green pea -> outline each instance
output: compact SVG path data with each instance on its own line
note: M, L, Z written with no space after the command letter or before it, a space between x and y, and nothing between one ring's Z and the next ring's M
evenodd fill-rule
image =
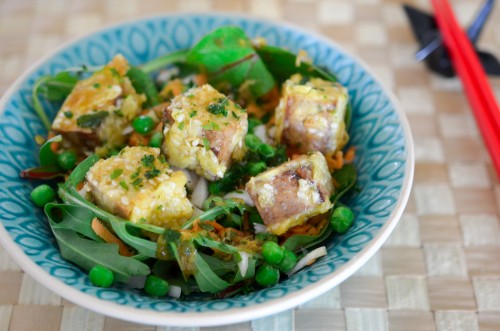
M247 165L248 171L251 176L254 176L266 170L267 166L265 162L261 161L260 162L250 163Z
M150 116L142 115L140 116L135 118L132 122L132 126L137 133L144 135L149 133L153 130L155 126L155 122L154 121Z
M57 157L57 162L59 166L65 170L71 170L75 168L77 161L77 157L75 153L71 151L67 151L60 153Z
M260 139L256 136L253 134L247 134L245 137L245 144L249 149L251 151L256 151L259 146L263 144L262 143Z
M114 280L114 276L113 272L109 269L105 267L100 265L96 265L90 270L89 275L90 282L94 285L100 287L107 288L111 286L113 284Z
M149 295L155 297L161 297L167 295L169 290L169 285L167 281L161 278L154 275L149 275L146 279L146 281L144 287L144 291Z
M275 148L267 144L261 144L257 149L257 153L264 157L265 158L271 158L275 156Z
M54 200L56 194L53 188L45 184L43 184L33 189L30 195L31 199L35 205L39 207L43 207L48 203Z
M352 225L354 221L354 215L350 208L342 206L335 208L330 217L330 222L332 226L335 231L341 234L346 232Z
M284 256L282 260L279 265L279 270L284 273L286 273L292 270L295 266L297 262L297 257L292 251L285 249L284 250Z
M249 133L253 133L254 128L257 126L262 124L262 121L260 119L253 117L249 118L248 119L248 131Z
M279 265L283 258L284 254L284 249L276 243L272 241L268 241L263 244L262 249L262 256L265 262L271 265L275 266Z
M274 267L270 266L271 265L264 264L259 267L256 273L255 278L256 282L260 285L264 287L267 287L272 286L277 284L279 280L279 270Z
M151 137L150 141L149 146L154 147L160 148L162 144L163 140L163 134L160 132L155 132Z

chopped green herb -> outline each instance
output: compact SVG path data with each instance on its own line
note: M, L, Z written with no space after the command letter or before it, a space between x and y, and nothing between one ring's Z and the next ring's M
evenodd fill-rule
M104 120L109 114L107 111L99 111L92 114L88 114L82 115L77 118L77 125L82 128L88 128L93 129L98 127Z
M227 96L226 98L222 98L218 99L216 103L212 103L207 107L207 111L213 114L218 115L220 114L227 118L228 113L226 107L228 105L228 101Z
M140 223L147 223L147 219L146 219L143 217L142 217L137 221Z
M117 109L112 112L119 117L124 117L124 113L123 113L122 109Z
M166 163L166 160L165 155L161 154L158 158L161 164L162 162L162 164Z
M186 96L191 99L195 97L194 96L192 93L188 95Z
M127 191L128 191L129 188L125 181L120 181L119 184L121 187Z
M154 169L145 172L145 176L147 179L151 179L158 176L160 174L160 170L156 169L158 168L152 168Z
M142 168L140 166L130 177L130 179L134 180L135 179L139 176Z
M207 138L203 138L203 145L206 150L209 150L210 148L210 143L208 139Z
M63 113L66 118L71 119L73 117L73 113L70 111L66 111Z
M189 117L192 118L196 116L197 115L197 111L195 110L194 110L189 113Z
M123 173L123 169L117 169L113 170L113 171L110 176L111 180L113 180L117 178Z
M220 128L217 124L217 123L210 121L209 123L202 126L203 129L208 130L220 130Z
M231 111L231 113L234 118L239 120L240 119L240 115L239 117L234 111Z
M114 77L119 78L121 78L121 76L119 72L114 68L109 68L109 69Z
M141 162L144 167L151 168L154 166L154 162L155 158L154 155L148 154L149 155L144 155L142 159L141 158Z
M179 122L178 128L179 130L183 130L185 126L185 122L183 120L180 124Z
M136 178L131 184L135 187L136 187L142 184L143 180L143 178Z
M96 83L92 85L94 86L93 87L96 89L100 88L101 84L100 83Z

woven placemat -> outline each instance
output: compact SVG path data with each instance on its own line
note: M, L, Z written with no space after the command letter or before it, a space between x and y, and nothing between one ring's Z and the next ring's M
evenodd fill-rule
M293 310L255 321L218 328L200 328L204 330L364 330L450 330L455 331L500 330L500 184L495 175L458 80L438 78L413 59L416 45L398 0L326 0L320 1L298 0L221 0L179 1L101 0L75 1L53 0L0 0L0 95L34 61L68 39L118 21L162 12L223 10L288 21L313 30L335 40L368 63L382 81L393 89L400 99L409 118L415 139L416 165L414 188L402 220L383 248L358 272L342 284L318 298ZM69 302L49 291L21 271L0 247L0 330L182 330L177 328L147 326L121 321L88 311ZM481 40L481 47L500 56L500 30L500 9L495 9ZM466 23L482 1L454 0L453 4L462 23ZM429 9L428 1L404 1L424 9ZM491 79L496 95L500 100L500 79Z

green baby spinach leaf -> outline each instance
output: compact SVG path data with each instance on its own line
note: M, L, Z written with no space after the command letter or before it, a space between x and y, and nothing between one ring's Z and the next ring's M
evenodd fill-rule
M52 143L56 142L60 142L62 141L62 137L61 135L57 135L52 138L47 140L41 147L39 152L40 164L42 166L56 165L57 163L57 154L53 151L51 147Z
M335 205L340 198L353 188L357 181L357 172L355 166L352 164L346 164L340 169L333 172L332 176L335 186L335 190L334 194L330 198L331 202Z
M297 57L298 56L290 52L279 47L266 45L264 46L260 46L255 49L265 64L268 69L280 85L294 74L299 73L306 77L318 77L329 81L336 82L337 78L333 75L311 63L301 62L299 66L296 66Z
M290 237L283 243L282 247L291 251L295 252L312 247L325 241L333 232L332 228L329 223L325 225L318 235L294 235Z
M86 114L79 116L76 120L77 125L82 128L94 129L101 125L102 122L109 116L109 112L102 110L90 114Z
M205 35L189 52L186 58L187 64L200 65L207 71L209 82L217 88L228 83L233 87L237 88L244 84L248 84L250 91L254 97L259 97L264 95L272 89L275 85L275 80L253 48L250 40L241 28L233 26L226 26L217 29Z

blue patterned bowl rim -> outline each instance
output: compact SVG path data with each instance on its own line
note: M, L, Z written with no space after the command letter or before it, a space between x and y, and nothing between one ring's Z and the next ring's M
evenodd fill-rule
M46 287L70 301L93 311L113 317L143 324L177 326L212 326L229 324L252 320L291 309L326 292L344 281L370 259L387 239L401 217L410 194L414 171L414 152L412 135L408 121L399 102L392 92L383 86L364 62L346 51L333 41L307 30L285 22L274 21L231 13L180 13L176 14L162 14L124 21L70 40L45 56L30 67L7 91L0 101L0 117L4 114L8 100L17 92L21 85L43 65L60 52L85 39L110 30L117 29L133 24L143 23L153 20L166 20L178 18L191 19L198 17L212 17L218 19L236 19L248 23L257 23L266 24L278 29L282 27L293 32L316 38L321 44L331 48L349 58L366 73L380 87L392 106L403 134L405 159L404 166L404 176L401 181L400 193L386 221L373 238L357 253L332 273L298 290L272 300L219 311L215 309L210 311L193 312L158 311L147 309L140 309L101 299L91 294L85 293L63 282L50 274L30 258L12 238L2 224L0 228L0 242L13 259L24 271ZM0 215L3 221L4 215Z

